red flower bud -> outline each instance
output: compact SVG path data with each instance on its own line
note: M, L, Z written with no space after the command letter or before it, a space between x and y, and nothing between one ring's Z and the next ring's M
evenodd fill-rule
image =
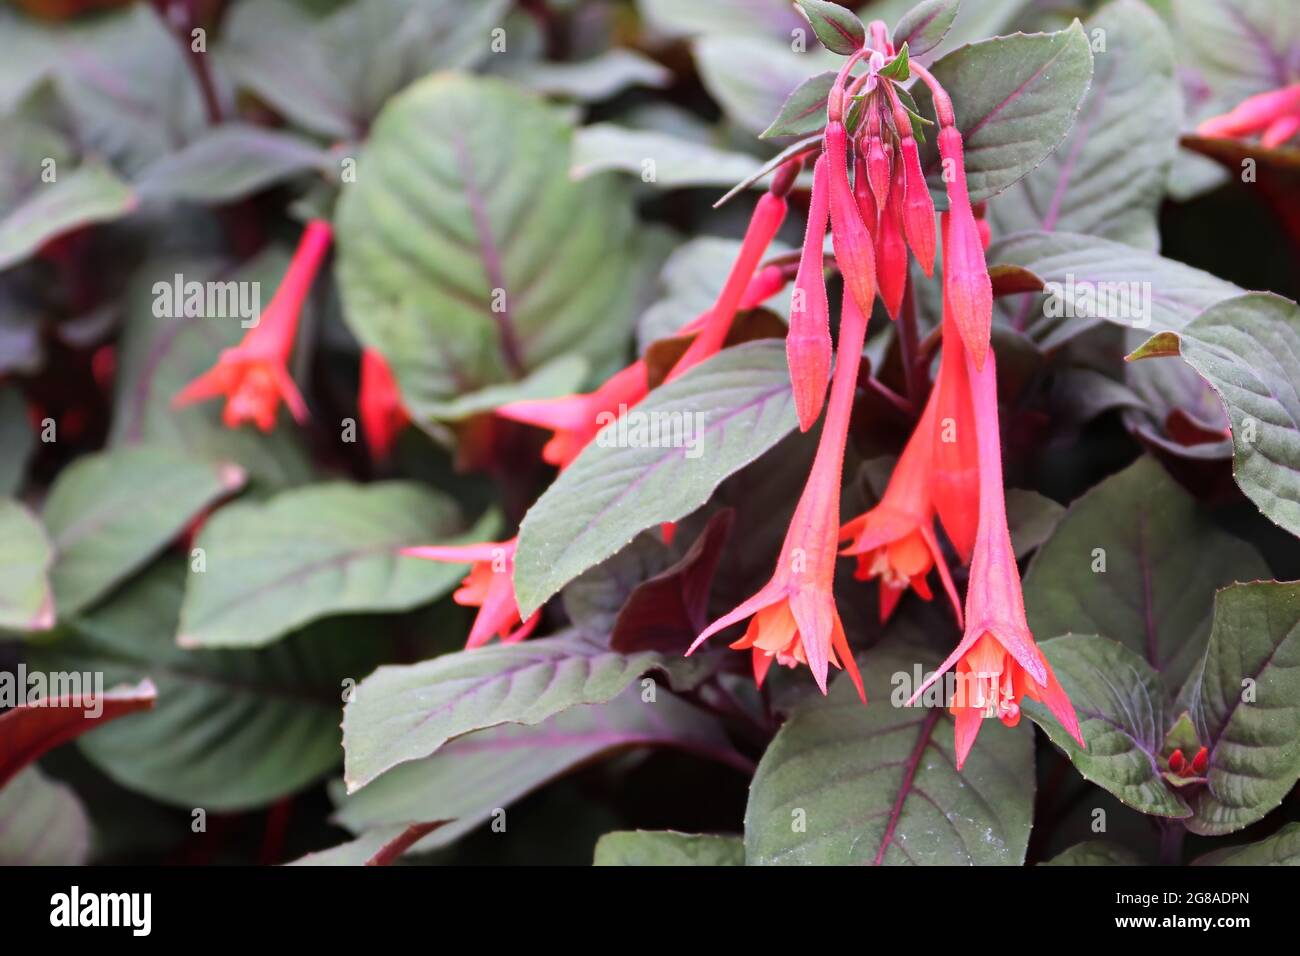
M827 157L823 154L816 162L805 238L794 286L786 348L800 430L807 431L820 415L830 377L832 346L829 324L829 311L823 265L823 243L829 217Z
M863 219L848 179L846 133L842 123L833 121L827 124L824 140L829 164L830 196L830 216L835 256L847 289L864 318L869 318L874 300L876 278L875 261L871 236Z

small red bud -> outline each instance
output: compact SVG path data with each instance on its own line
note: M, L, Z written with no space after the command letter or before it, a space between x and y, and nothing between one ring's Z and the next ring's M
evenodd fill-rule
M1168 764L1170 771L1176 774L1180 774L1185 765L1185 758L1180 748L1175 750L1168 758Z
M1201 746L1192 761L1191 766L1192 772L1196 775L1202 775L1208 766L1208 751L1206 747Z

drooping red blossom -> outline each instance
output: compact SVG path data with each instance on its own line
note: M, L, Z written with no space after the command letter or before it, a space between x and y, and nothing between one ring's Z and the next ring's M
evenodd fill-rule
M649 392L648 368L643 360L638 359L612 376L593 392L572 394L549 399L523 400L506 404L496 409L496 414L504 418L552 431L553 435L543 449L543 460L560 469L567 467L590 442L604 425L608 414L616 414L639 403ZM785 271L779 266L767 266L755 274L740 299L737 311L753 309L780 291L788 281ZM710 319L712 311L701 314L677 331L679 335L698 333ZM710 356L700 354L697 360L702 361Z
M293 348L302 307L332 240L332 227L324 220L312 220L306 227L290 264L271 302L238 346L223 350L215 366L183 388L172 400L177 407L221 396L227 397L222 419L226 426L234 428L247 421L253 422L260 430L269 431L274 427L280 401L284 401L297 421L302 422L307 418L307 407L288 370L287 363Z
M905 237L914 257L927 277L933 276L936 248L935 207L920 163L919 148L912 130L911 121L891 85L886 85L890 97L900 144L898 166L901 167L903 187L902 217Z
M410 417L403 404L396 380L387 362L377 349L362 349L358 405L361 423L373 460L382 461L388 458L399 434L410 422Z
M872 237L864 220L848 178L847 138L843 123L833 118L827 124L824 138L825 154L828 158L830 218L834 253L846 288L853 299L858 312L865 317L870 316L876 289L876 268Z
M962 344L944 299L943 342L937 381L932 392L935 409L935 425L933 431L933 501L940 521L963 564L969 563L975 542L979 518L980 473L974 409Z
M896 465L880 502L874 508L844 524L839 533L840 541L850 541L841 553L857 556L856 577L861 580L880 579L880 620L887 621L902 595L909 587L927 601L933 596L926 579L930 570L937 567L941 582L951 601L959 623L962 617L961 604L934 531L933 476L935 410L938 392L932 391L924 412Z
M865 691L834 602L833 585L838 530L842 463L867 321L846 290L842 307L839 352L824 424L813 466L790 524L773 577L759 592L707 627L690 647L688 655L712 635L747 618L751 620L744 636L730 646L736 649L752 649L756 682L761 684L773 660L791 667L807 663L819 688L826 693L829 666L844 667L865 703Z
M453 596L453 600L460 605L480 608L466 643L466 650L478 647L497 637L506 644L524 640L535 628L540 618L540 609L522 624L513 586L514 557L517 544L516 538L505 542L488 542L457 546L420 546L401 549L399 554L448 563L471 563L471 569Z
M963 341L977 368L981 368L988 353L992 316L992 288L984 255L984 247L967 193L961 135L954 125L940 128L938 139L940 155L944 162L949 210L942 214L944 296Z
M795 181L802 163L802 159L794 159L779 168L768 190L759 198L747 228L740 250L718 298L692 343L666 376L666 381L672 380L719 351L724 343L747 290L758 271L759 262L784 222L787 210L787 196Z
M1245 138L1259 134L1261 145L1267 148L1276 148L1292 138L1300 131L1300 83L1251 96L1227 113L1207 119L1198 126L1197 131L1200 136L1215 138Z
M902 163L895 163L893 178L884 204L880 210L875 249L880 297L891 319L898 320L908 277L908 255L904 232L904 196L905 186Z
M976 421L979 458L979 524L967 589L964 636L958 646L911 698L909 705L950 668L957 668L956 691L949 708L955 718L956 763L960 770L986 716L997 716L1006 726L1017 726L1024 696L1041 701L1080 745L1084 746L1074 708L1034 640L1026 619L1020 577L1006 519L998 412L995 361L991 351L982 369L976 369L972 357L965 356Z
M816 160L804 243L795 280L786 347L796 410L801 431L808 431L820 415L830 378L832 358L832 343L829 325L829 310L824 271L824 237L829 219L828 164L826 156L822 155Z
M648 394L648 371L644 360L637 360L611 377L595 391L552 399L517 401L500 407L495 412L501 417L551 430L554 434L543 448L542 457L548 463L562 469L570 464L604 426L606 415L634 405Z

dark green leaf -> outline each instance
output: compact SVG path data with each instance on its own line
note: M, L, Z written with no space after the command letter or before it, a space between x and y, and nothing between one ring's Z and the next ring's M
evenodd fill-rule
M1087 25L1089 35L1105 37L1106 47L1094 53L1095 72L1089 93L1068 137L1042 164L989 206L989 217L996 233L1007 234L1032 229L1059 230L1113 239L1154 251L1158 245L1156 210L1163 197L1165 180L1177 149L1177 136L1181 119L1180 89L1174 76L1174 47L1160 18L1139 0L1117 0L1104 6Z
M1197 685L1191 696L1193 718L1201 740L1209 747L1208 784L1189 797L1196 814L1186 822L1190 830L1207 836L1234 832L1260 819L1279 804L1300 778L1300 583L1264 582L1235 585L1219 592L1215 601L1213 629Z
M1159 759L1168 725L1172 722L1166 693L1155 671L1133 651L1102 636L1068 635L1039 643L1043 652L1074 707L1087 749L1080 748L1043 704L1027 699L1021 703L1025 711L1066 754L1084 778L1108 790L1125 804L1147 814L1180 819L1192 813L1183 798L1163 780Z
M1023 861L1032 819L1033 737L1026 725L1010 731L999 724L985 727L960 773L954 767L953 722L944 708L901 708L900 677L912 678L914 667L934 667L934 659L917 664L916 653L880 648L859 659L870 706L863 706L847 677L837 677L828 697L814 696L796 709L765 752L751 786L745 821L745 856L751 864L949 864L1020 865Z
M163 447L140 446L98 453L77 460L61 472L46 499L42 516L55 551L52 579L56 610L61 619L77 613L149 561L207 506L243 486L244 472L234 465L200 461Z
M456 396L519 379L562 354L581 354L597 369L613 365L625 345L632 321L633 219L629 197L614 177L603 176L574 183L569 175L571 130L559 114L534 97L499 80L444 74L419 82L391 101L377 120L358 167L356 183L345 186L338 210L339 276L347 320L362 342L383 352L398 379L404 401L415 418L435 417Z
M1212 851L1194 860L1192 865L1245 866L1300 866L1300 823L1292 822L1284 825L1274 835L1256 843Z
M382 667L358 686L344 713L345 780L350 794L400 764L428 757L456 736L509 723L535 725L574 706L609 702L646 671L667 666L668 661L651 651L633 655L617 654L589 638L570 633L508 645L492 645L445 655L413 665ZM672 666L687 674L697 670L700 662L672 659Z
M613 831L602 836L596 846L593 865L598 866L739 866L745 863L744 843L741 837L706 834L689 834L670 831L637 831Z
M1041 546L1024 577L1025 604L1031 629L1041 639L1070 632L1099 634L1129 648L1160 674L1169 690L1176 690L1198 662L1209 633L1214 591L1230 582L1268 577L1268 568L1252 546L1218 529L1156 461L1147 457L1102 482L1073 503L1049 540Z
M897 48L906 42L912 55L920 55L936 47L944 38L951 26L959 8L960 0L923 0L900 17L893 31L892 40Z
M769 127L760 134L760 139L785 136L804 136L822 129L827 121L826 106L828 96L836 78L835 72L828 71L809 78L797 87L785 102L776 118Z
M0 866L77 866L87 862L91 841L91 823L75 791L66 784L50 779L37 766L31 766L0 788Z
M783 342L754 342L730 348L656 390L635 409L641 422L677 423L678 439L666 443L620 435L623 420L608 425L532 506L521 525L514 580L521 612L527 616L578 574L615 554L643 530L668 521L676 521L702 505L723 479L758 457L794 428L796 423Z
M807 18L821 43L832 52L842 55L849 55L861 49L866 41L865 28L857 16L839 4L825 0L795 0L796 5Z
M1048 34L1020 34L994 38L960 48L933 64L931 71L952 97L957 125L964 138L965 166L971 202L981 202L998 194L1033 170L1063 142L1090 85L1092 61L1088 40L1077 20L1068 29ZM937 146L931 142L922 147L922 159L938 209L947 207ZM928 87L918 83L913 87L922 115L934 115Z
M398 555L401 547L490 540L499 521L491 514L466 535L460 513L453 500L415 483L383 482L363 486L337 482L290 489L264 502L235 503L224 508L206 522L194 545L203 551L201 570L192 563L180 616L178 643L188 648L258 647L320 618L339 613L407 610L432 601L449 591L465 573L467 567Z
M1140 865L1141 861L1133 851L1125 847L1098 840L1076 844L1041 865L1052 866L1131 866Z
M1216 390L1227 409L1231 423L1234 454L1234 475L1239 486L1265 516L1294 535L1300 536L1300 359L1300 309L1293 302L1271 293L1252 293L1215 304L1182 330L1176 340L1180 356ZM1138 352L1152 347L1153 339Z
M11 499L0 499L0 628L24 631L46 630L54 625L55 613L49 573L53 558L51 546L39 521L20 503Z
M222 125L176 152L162 158L141 173L136 183L138 191L145 197L220 204L243 198L301 173L325 171L328 167L329 155L310 141L290 133L230 122Z

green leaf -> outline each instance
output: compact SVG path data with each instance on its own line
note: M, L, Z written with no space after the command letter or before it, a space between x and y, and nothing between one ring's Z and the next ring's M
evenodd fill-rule
M1042 164L989 206L989 216L996 233L1005 234L1034 229L1066 231L1112 239L1151 250L1158 248L1156 212L1164 194L1165 181L1174 158L1181 117L1181 93L1174 75L1174 48L1167 30L1158 16L1139 0L1116 0L1102 8L1087 24L1088 34L1105 36L1107 47L1095 54L1092 86L1077 119L1064 142Z
M222 509L205 524L195 544L204 552L204 569L190 568L177 641L186 648L258 647L322 617L343 613L407 610L432 601L448 592L464 574L467 566L431 561L397 554L404 546L490 540L499 520L491 513L463 538L460 513L452 500L419 484L392 481L364 485L335 482L287 490L264 502L235 503Z
M855 14L836 3L825 0L795 0L796 5L808 20L821 43L829 50L840 55L849 55L859 50L865 45L866 35L864 26Z
M1213 629L1192 701L1192 715L1200 738L1209 746L1208 784L1190 797L1196 815L1187 821L1188 829L1203 835L1219 835L1236 831L1260 819L1279 804L1300 778L1300 582L1280 583L1270 581L1236 585L1220 591L1215 601Z
M55 551L52 579L56 611L64 619L86 607L149 561L202 510L243 485L244 474L236 465L201 462L166 448L142 446L92 454L74 462L61 472L45 501L43 519Z
M1041 865L1050 866L1136 866L1142 862L1133 851L1125 847L1099 840L1076 844Z
M789 0L711 0L707 4L694 0L637 0L636 5L641 16L656 32L671 36L710 34L773 36L790 36L793 29L806 29L807 21Z
M1103 481L1073 503L1055 531L1030 564L1024 578L1025 605L1031 629L1041 639L1070 632L1099 634L1130 648L1160 674L1170 690L1176 690L1196 666L1209 634L1215 589L1235 581L1268 577L1268 567L1252 546L1220 530L1154 459L1146 457Z
M587 638L571 633L509 645L496 644L444 655L412 665L382 667L358 686L344 713L345 783L350 794L399 764L428 757L456 736L508 723L537 724L574 706L609 702L646 671L667 666L663 656L650 652L631 655L618 654ZM673 659L672 665L688 673L696 663Z
M1053 33L997 37L960 48L932 64L931 72L951 95L958 127L964 138L965 166L971 201L976 203L992 198L1032 171L1063 142L1090 85L1092 58L1088 40L1077 20L1067 29ZM947 208L937 144L932 141L922 145L922 161L938 208ZM918 83L912 87L923 115L934 115L928 86Z
M672 71L641 53L621 47L613 47L593 57L571 62L527 62L507 75L534 90L550 95L566 97L584 103L596 103L609 99L630 88L639 87L664 88L674 80Z
M842 62L838 56L817 48L804 52L793 51L788 42L762 37L728 34L705 35L692 43L696 66L702 83L730 120L748 132L758 134L768 127L793 91L813 75L826 70L838 70Z
M745 861L744 843L741 837L707 834L689 834L670 831L637 831L613 831L601 837L595 848L593 866L742 866Z
M896 48L906 43L912 56L918 56L938 46L950 29L958 11L960 0L922 0L899 19L892 33L892 38Z
M880 75L900 82L904 82L910 79L909 50L905 41L899 49L898 53L890 62L880 69Z
M490 385L476 391L462 393L449 401L429 403L427 413L439 421L454 422L491 411L511 402L549 399L568 395L578 391L589 375L590 364L578 354L562 354L537 368L519 380L500 384Z
M1270 837L1255 843L1212 851L1194 860L1192 865L1243 866L1300 866L1300 821L1286 824Z
M827 100L837 74L831 70L807 79L790 93L775 120L760 134L760 138L769 138L785 136L805 136L823 129L827 121Z
M124 216L135 208L137 200L130 187L107 166L98 160L88 159L74 170L60 172L53 182L36 186L23 202L4 211L0 224L0 269L5 269L25 259L49 240L85 225L110 221Z
M291 133L229 122L220 126L176 152L162 158L142 172L136 182L137 189L144 197L219 204L241 199L277 183L306 172L322 172L329 169L329 154L310 141Z
M1292 534L1300 536L1300 361L1300 306L1272 293L1253 293L1217 303L1184 328L1176 338L1180 356L1218 393L1228 411L1232 432L1234 477L1242 490L1266 517ZM1138 351L1154 350L1155 337Z
M1192 812L1181 796L1165 783L1158 762L1167 728L1173 721L1165 691L1156 672L1131 649L1104 637L1071 634L1043 642L1039 645L1075 709L1087 749L1080 748L1043 704L1026 698L1022 703L1023 709L1065 753L1083 777L1111 792L1123 803L1149 815L1177 818L1189 817Z
M1015 554L1022 559L1050 539L1067 510L1055 501L1030 490L1008 488L1005 495L1009 529Z
M706 502L721 480L757 458L793 429L796 423L783 342L752 342L728 349L652 392L635 410L640 422L678 423L676 447L647 447L656 443L619 430L624 420L607 425L532 507L521 523L514 578L517 598L525 618L579 573L615 554L642 531L657 524L680 519Z
M1020 865L1024 859L1032 815L1033 741L1027 725L1011 730L992 724L984 729L960 773L954 768L953 723L945 708L901 708L900 678L910 678L918 665L915 651L877 648L859 658L869 704L864 707L846 676L837 677L827 697L813 696L798 706L766 750L751 786L745 821L745 856L750 864L908 864Z
M1047 282L1054 302L1046 296L1033 296L1025 313L1025 330L1043 350L1053 349L1106 321L1127 328L1154 329L1180 329L1213 304L1243 292L1239 287L1200 270L1120 242L1069 233L1030 232L1017 234L994 242L987 252L988 262L1021 266Z
M37 766L30 766L0 788L0 866L75 866L85 864L89 856L91 840L91 823L79 798L70 786L47 777Z
M368 124L392 97L420 78L436 71L469 69L491 55L495 32L510 6L508 0L484 0L468 5L456 0L364 0L341 5L320 20L284 1L237 4L223 27L217 55L241 87L249 89L300 126L327 136L361 138ZM512 46L516 38L509 34L506 41Z
M2 386L0 390L0 446L6 450L0 461L0 495L13 494L21 487L28 462L36 442L36 437L27 416L27 406L19 389L14 386Z
M334 820L357 835L379 827L433 820L452 820L411 849L422 853L449 844L486 822L497 808L503 808L576 767L588 765L618 751L644 747L672 747L741 765L745 762L732 749L716 720L669 693L658 693L653 701L643 701L641 688L633 684L607 703L573 707L535 725L506 724L457 737L428 758L399 765L351 796L342 796Z
M633 174L644 182L653 173L650 184L663 189L702 186L724 186L753 175L761 165L754 157L654 131L630 129L613 123L598 123L578 129L574 137L572 175L578 180L609 170Z
M52 558L51 546L39 521L20 503L11 499L0 499L0 629L27 631L45 630L53 626L55 613L49 575Z
M357 681L374 666L377 650L387 645L374 634L358 641L355 624L334 631L310 630L260 651L186 651L173 642L185 574L183 561L160 562L101 607L75 623L75 633L54 644L34 649L34 665L50 671L103 671L106 686L150 676L158 689L158 703L152 711L124 718L81 737L77 744L88 759L119 784L169 804L213 812L262 807L327 775L339 762L339 713L348 680Z
M393 99L378 118L358 166L356 183L345 186L338 210L339 278L348 324L365 344L383 351L397 378L405 402L415 418L433 417L444 402L464 393L517 380L562 354L576 353L602 369L619 359L632 322L633 218L629 197L613 177L570 180L570 129L560 114L532 96L499 80L444 74L421 81Z

